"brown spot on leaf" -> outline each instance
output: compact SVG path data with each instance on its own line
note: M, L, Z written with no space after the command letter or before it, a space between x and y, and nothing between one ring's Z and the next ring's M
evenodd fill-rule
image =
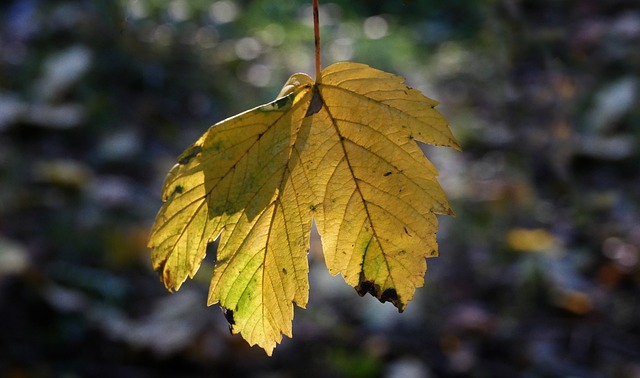
M378 295L379 289L379 285L374 284L373 281L360 281L360 283L354 288L361 297L367 294L368 293L375 297L379 296Z
M176 196L183 193L184 189L185 188L181 185L176 185L170 195L164 197L163 200L166 201L173 199Z
M180 165L185 165L189 163L192 159L200 154L203 148L199 145L193 145L188 149L180 156L178 161Z
M364 279L363 275L361 273L361 279L359 284L355 288L357 292L361 297L368 293L375 297L382 303L386 302L390 302L397 308L399 312L404 312L404 305L398 296L397 292L395 288L388 288L381 292L380 285L374 283L373 281Z
M232 326L235 324L234 315L234 311L230 309L222 308L223 313L226 319L230 326Z
M393 288L387 288L382 294L380 297L380 301L384 303L388 301L394 304L395 305L397 305L398 300L398 296L396 290Z

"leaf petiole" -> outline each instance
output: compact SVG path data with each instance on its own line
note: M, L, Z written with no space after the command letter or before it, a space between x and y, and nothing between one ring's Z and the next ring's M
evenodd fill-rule
M320 49L320 35L319 28L318 5L318 0L312 0L313 15L314 29L314 35L315 57L315 72L316 82L320 83L321 79L321 72Z

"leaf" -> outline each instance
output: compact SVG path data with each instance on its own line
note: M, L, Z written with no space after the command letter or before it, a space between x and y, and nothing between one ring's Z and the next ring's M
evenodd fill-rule
M561 244L559 240L546 230L542 229L535 229L513 228L508 231L505 237L507 246L514 251L521 252L543 252L550 253L557 252Z
M270 355L283 334L292 337L293 302L304 309L308 298L308 266L307 255L312 218L316 221L322 239L326 264L331 274L339 274L362 295L369 293L383 302L390 301L402 312L417 288L423 285L427 257L436 256L437 214L452 214L445 195L436 179L437 171L425 157L416 141L459 148L444 119L434 108L437 102L406 86L400 77L356 63L337 63L323 70L317 83L304 73L291 76L276 100L225 120L213 126L179 157L179 163L170 170L161 194L165 203L157 216L150 238L153 266L169 290L178 290L187 277L193 277L205 255L208 244L220 238L207 304L221 304L233 333L240 333L251 345L258 344Z

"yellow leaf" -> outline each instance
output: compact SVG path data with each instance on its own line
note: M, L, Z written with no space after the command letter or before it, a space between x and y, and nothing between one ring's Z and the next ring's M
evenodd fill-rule
M560 245L559 240L546 230L542 229L531 229L515 228L510 230L509 230L506 236L506 242L509 248L515 251L522 252L556 252Z
M283 334L292 337L293 303L305 308L308 297L308 252L311 221L315 218L323 243L326 263L331 274L339 274L362 295L368 292L382 301L391 301L401 312L412 298L416 288L422 286L426 267L425 257L436 256L437 214L452 214L445 195L436 179L437 171L425 157L416 141L459 148L444 119L434 108L438 103L405 85L402 78L361 64L337 63L323 70L317 83L305 74L295 74L287 82L276 100L225 120L213 126L179 157L179 162L169 173L163 188L163 205L156 219L149 242L154 267L169 290L177 290L188 276L193 277L205 255L207 244L220 238L208 299L209 305L218 303L224 308L233 333L240 333L251 345L258 344L270 355Z

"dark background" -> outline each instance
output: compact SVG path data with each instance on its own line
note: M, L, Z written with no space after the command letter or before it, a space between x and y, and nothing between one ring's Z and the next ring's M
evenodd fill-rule
M640 3L620 0L339 1L321 6L323 64L344 60L358 61L406 77L409 85L442 102L438 109L447 117L464 151L425 147L426 155L437 165L457 218L440 217L440 258L430 259L425 285L402 314L368 296L361 298L339 278L326 274L317 236L312 239L310 304L306 310L296 309L293 340L286 338L271 358L230 333L218 307L206 308L210 261L176 294L168 294L151 268L145 241L159 206L162 181L179 154L214 122L273 99L292 72L313 72L311 1L260 0L256 1L155 0L85 1L4 0L0 4L0 377L155 377L160 376L347 377L640 377Z

